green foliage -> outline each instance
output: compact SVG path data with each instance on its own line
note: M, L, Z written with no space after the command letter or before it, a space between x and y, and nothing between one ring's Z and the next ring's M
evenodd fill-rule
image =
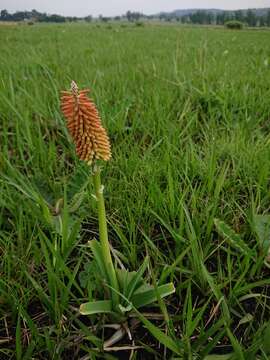
M165 297L174 293L175 289L172 283L159 286L155 288L147 283L143 278L144 273L149 264L149 259L146 257L143 263L137 272L132 272L122 269L117 269L117 280L119 288L115 289L114 285L108 273L106 264L104 261L102 251L102 245L97 240L92 240L90 245L97 267L93 269L96 270L96 279L94 273L92 276L97 283L100 278L101 285L105 280L105 287L108 286L111 293L111 298L113 298L114 293L119 291L120 299L115 304L110 300L98 301L94 301L82 304L80 307L80 313L84 315L90 315L96 313L101 313L105 312L114 313L114 317L116 318L118 312L125 316L125 313L130 311L135 308L136 309L149 305L155 302L160 298ZM123 316L118 317L122 320Z
M239 30L243 29L244 25L241 21L234 20L230 20L225 23L225 27L229 29Z
M135 343L144 349L134 349L134 358L164 357L202 359L225 348L239 359L240 347L245 359L269 358L266 327L269 317L269 270L264 263L268 244L267 221L255 229L254 214L269 214L270 195L269 188L270 81L269 68L265 64L270 52L269 33L265 31L228 31L222 28L215 29L181 27L177 24L146 26L138 31L131 25L126 28L119 26L115 32L89 23L77 24L21 26L1 25L0 38L1 63L0 102L0 273L0 357L11 359L22 354L22 358L64 359L74 356L96 358L104 356L96 351L102 347L102 325L110 315L82 317L78 313L79 306L86 301L109 300L109 288L95 279L97 265L88 242L99 238L95 199L89 195L92 186L88 170L74 155L74 148L68 140L65 124L59 109L59 90L68 88L71 79L75 79L81 87L90 87L112 142L113 160L103 168L109 237L117 265L136 273L148 255L149 263L144 272L144 280L155 288L171 282L175 285L175 293L136 313L144 316L143 326L132 331ZM217 231L214 219L221 219L242 241L232 233ZM125 295L134 290L123 280ZM129 308L123 297L121 306ZM131 345L126 337L125 344Z
M145 25L144 22L140 21L136 21L135 24L136 27L143 27Z
M223 355L210 355L206 356L203 360L230 360L230 359L232 360L233 358L233 354L225 354Z
M247 256L251 253L250 249L247 245L238 234L235 233L233 229L231 229L228 225L221 221L217 219L215 219L215 224L218 231L229 243L231 246L235 248L242 253Z
M264 352L268 355L270 355L270 324L268 323L265 328L263 334L263 348Z
M256 215L253 217L254 229L258 237L260 245L260 246L266 256L269 251L270 247L270 215Z
M113 312L113 308L112 301L110 300L103 300L99 301L89 302L81 305L80 308L80 313L83 315L90 315L104 313L109 313Z

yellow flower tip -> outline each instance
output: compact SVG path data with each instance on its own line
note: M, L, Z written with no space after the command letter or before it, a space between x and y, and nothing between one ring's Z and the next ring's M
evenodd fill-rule
M71 85L71 91L74 96L74 97L78 97L79 91L79 89L75 81L72 80Z
M88 164L91 165L93 161L100 159L106 161L108 161L111 157L111 151L110 142L105 129L101 126L101 120L95 105L93 101L87 96L89 89L80 90L75 82L71 81L71 91L62 91L61 100L61 109L67 121L67 127L76 147L76 152L79 158Z

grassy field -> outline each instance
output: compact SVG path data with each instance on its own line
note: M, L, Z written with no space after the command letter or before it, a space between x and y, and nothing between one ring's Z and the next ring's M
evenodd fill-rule
M0 230L0 359L211 359L210 354L217 354L213 359L269 359L270 353L270 262L267 256L270 245L270 183L270 44L268 31L231 31L223 29L149 25L144 27L112 25L73 25L0 26ZM112 160L103 167L103 177L110 239L116 257L130 270L137 270L148 253L150 260L146 275L151 284L173 281L176 290L174 294L141 311L152 324L168 336L164 341L143 323L132 331L134 343L126 336L109 352L100 353L101 341L112 334L112 330L104 330L101 325L109 321L105 316L80 316L77 310L82 302L98 297L99 291L94 282L88 241L98 236L97 216L89 168L77 159L60 110L59 92L69 88L72 78L82 88L90 88L112 143ZM123 345L132 347L126 351L115 351ZM69 242L69 252L64 251L61 244ZM169 337L173 346L165 346Z

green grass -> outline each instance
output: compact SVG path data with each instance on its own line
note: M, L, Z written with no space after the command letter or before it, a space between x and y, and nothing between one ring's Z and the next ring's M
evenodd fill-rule
M151 25L142 27L73 24L69 25L0 26L0 145L0 359L66 359L72 354L73 358L119 358L119 353L101 354L95 349L100 348L103 334L100 328L104 318L78 316L77 310L81 303L97 298L100 290L94 287L90 250L86 243L97 236L98 228L92 182L88 168L76 158L59 106L59 91L69 88L72 78L81 88L89 87L111 139L113 158L103 169L110 241L126 268L137 271L147 253L152 261L147 272L149 283L162 285L172 280L177 292L146 311L165 315L162 321L154 321L139 314L142 325L134 331L135 343L144 349L134 351L133 359L160 358L207 359L207 355L234 353L234 359L267 359L270 353L268 336L270 308L269 269L265 260L270 234L266 232L263 248L255 225L256 215L270 213L270 47L268 31L231 31L222 29ZM217 229L215 218L223 221L231 228ZM127 337L121 344L131 344ZM158 349L158 341L164 344Z

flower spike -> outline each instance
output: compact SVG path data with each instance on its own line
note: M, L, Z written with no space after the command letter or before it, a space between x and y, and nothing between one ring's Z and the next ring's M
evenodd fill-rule
M95 105L92 100L88 98L87 94L90 90L86 89L81 91L73 80L71 86L71 91L61 91L61 109L67 121L67 126L69 131L76 146L76 152L79 158L91 165L93 161L99 159L107 161L111 158L111 153L110 142L105 129L101 126L101 120Z

